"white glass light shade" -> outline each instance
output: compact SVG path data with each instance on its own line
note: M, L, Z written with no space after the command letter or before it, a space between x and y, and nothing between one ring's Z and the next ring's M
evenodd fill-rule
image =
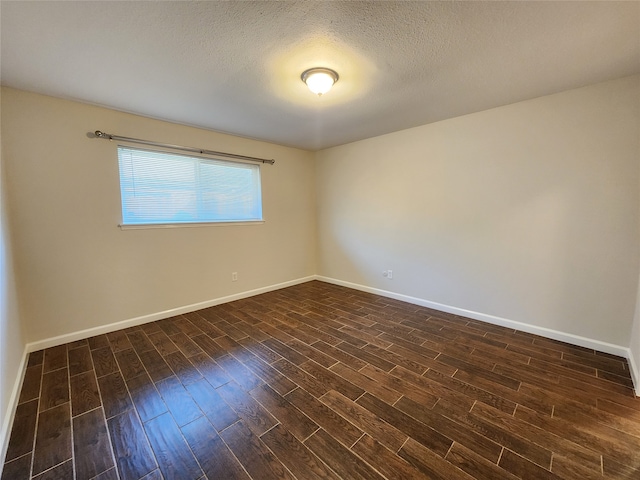
M311 92L320 96L328 92L339 78L337 73L331 69L323 68L312 68L302 73L301 78L308 87Z

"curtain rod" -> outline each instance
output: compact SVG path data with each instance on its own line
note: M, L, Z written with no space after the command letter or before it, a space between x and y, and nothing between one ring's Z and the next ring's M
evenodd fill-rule
M97 138L112 140L119 140L128 142L178 150L215 156L220 156L256 162L274 164L275 160L229 153L176 145L166 144L156 142L133 138L109 134L96 129L94 133Z

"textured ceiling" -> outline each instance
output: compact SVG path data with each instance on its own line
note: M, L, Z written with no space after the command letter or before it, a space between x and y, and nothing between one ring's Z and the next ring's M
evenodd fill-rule
M1 35L1 82L6 86L103 105L120 110L312 150L328 147L640 72L640 2L232 2L42 2L0 2ZM300 80L300 72L316 65L338 70L340 79L332 91L320 98L311 94ZM109 132L127 136L133 132Z

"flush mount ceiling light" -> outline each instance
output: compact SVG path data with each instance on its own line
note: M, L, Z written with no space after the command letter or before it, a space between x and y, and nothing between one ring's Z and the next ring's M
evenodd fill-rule
M338 73L333 70L326 68L312 68L302 72L301 77L302 81L306 84L310 91L320 96L328 92L339 79Z

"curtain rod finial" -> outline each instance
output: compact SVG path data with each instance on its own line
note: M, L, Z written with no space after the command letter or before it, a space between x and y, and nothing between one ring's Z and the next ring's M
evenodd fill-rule
M114 139L112 137L112 135L105 133L99 130L96 130L94 133L97 138L105 138L110 140Z

